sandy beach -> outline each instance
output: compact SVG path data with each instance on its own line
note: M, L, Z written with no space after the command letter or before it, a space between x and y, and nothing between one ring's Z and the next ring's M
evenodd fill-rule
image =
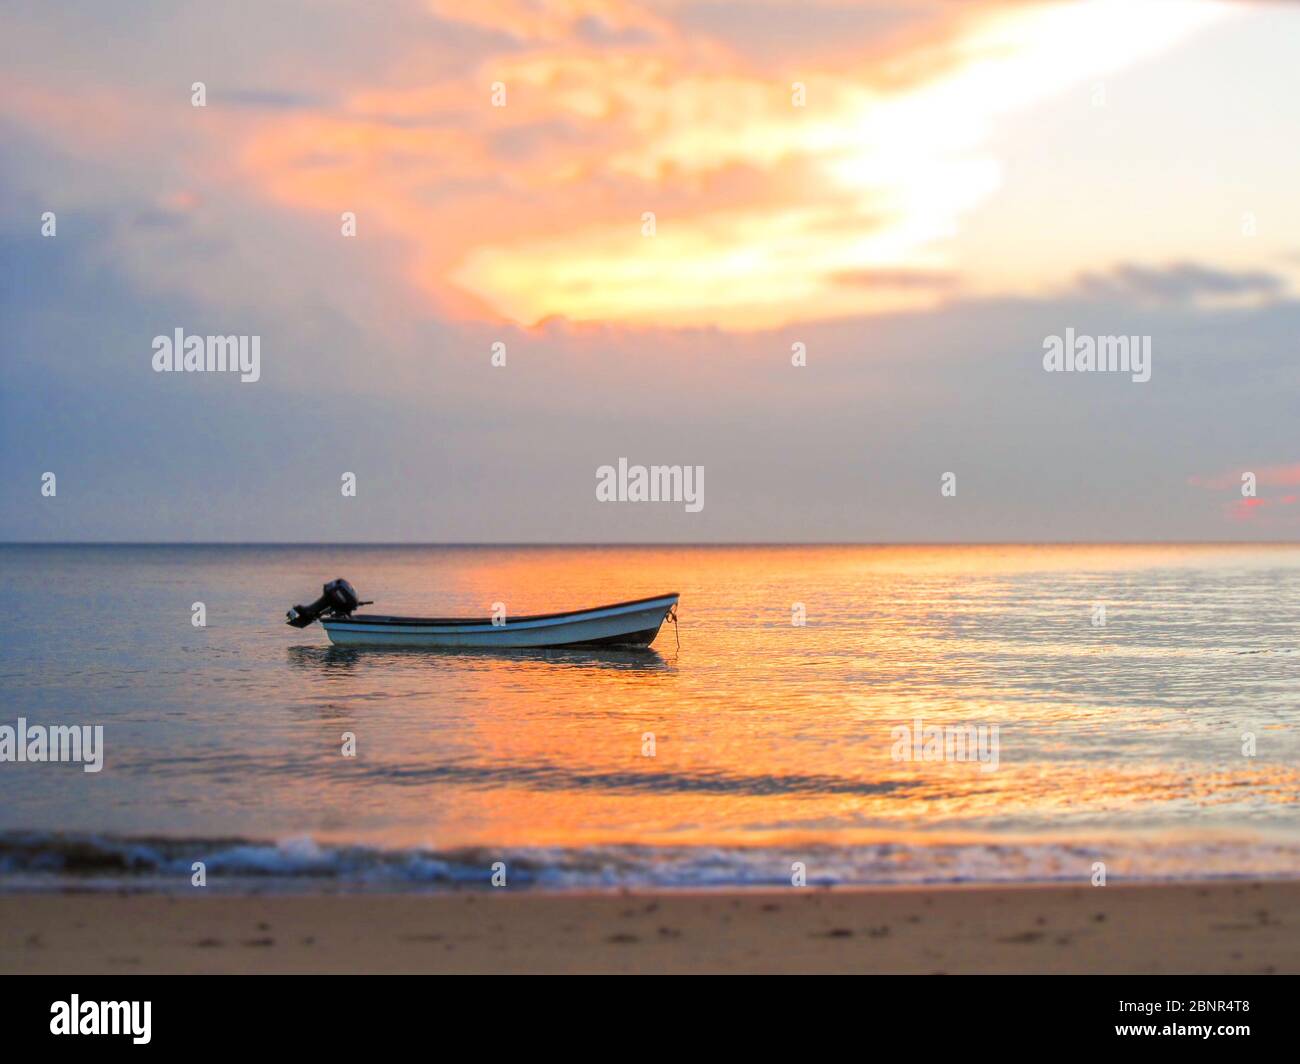
M1267 881L1106 887L1016 886L695 893L362 895L205 897L76 893L0 895L0 971L7 973L990 973L1300 973L1300 883Z

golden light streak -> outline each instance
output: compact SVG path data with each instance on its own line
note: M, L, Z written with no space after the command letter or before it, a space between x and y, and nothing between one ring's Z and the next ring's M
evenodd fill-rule
M1215 5L1104 3L1015 10L979 24L955 45L959 66L924 84L883 96L864 81L826 77L810 84L808 108L794 108L781 87L741 78L683 78L669 85L643 82L633 127L637 140L609 158L609 168L664 186L737 164L767 172L790 156L807 161L810 183L795 190L774 189L770 201L734 209L711 203L656 211L656 236L641 237L638 213L617 221L573 227L539 241L484 243L469 250L451 278L509 317L529 323L553 315L631 323L766 328L793 320L927 305L943 294L920 286L845 285L838 279L858 271L938 270L950 265L942 243L957 232L961 216L998 189L1001 162L979 148L996 118L1009 111L1153 54L1220 15ZM655 211L656 197L647 189L644 208Z

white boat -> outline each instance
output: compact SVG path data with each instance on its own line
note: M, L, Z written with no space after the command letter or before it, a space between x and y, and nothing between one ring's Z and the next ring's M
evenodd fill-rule
M473 648L507 649L582 646L647 647L655 640L666 618L676 620L677 593L669 594L578 610L495 619L430 618L359 614L353 611L366 603L359 601L350 584L340 579L325 585L322 597L309 606L297 606L288 612L288 624L304 628L318 618L333 643L342 646Z

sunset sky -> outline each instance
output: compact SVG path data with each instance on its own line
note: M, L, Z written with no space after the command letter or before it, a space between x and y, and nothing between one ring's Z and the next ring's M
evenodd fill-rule
M8 2L0 13L0 388L0 538L26 540L666 541L1295 539L1300 530L1300 5L1235 3L661 2L506 0L298 0L220 5L139 1L125 4ZM261 336L262 380L152 372L151 340L174 331ZM705 466L705 508L596 502L596 468L619 461ZM1063 332L1151 337L1152 379L1044 372L1043 339ZM357 473L357 498L339 496L342 472ZM58 473L57 497L40 496L43 472ZM940 477L956 472L957 496L940 496ZM1257 496L1241 497L1244 471L1256 473ZM343 212L355 213L356 237L341 234ZM43 213L56 214L57 235L42 236Z

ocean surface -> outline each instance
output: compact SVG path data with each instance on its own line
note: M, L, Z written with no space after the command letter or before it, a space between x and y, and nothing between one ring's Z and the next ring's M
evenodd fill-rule
M0 546L0 725L103 725L103 771L70 764L0 762L0 887L190 889L192 862L203 861L213 891L487 889L498 861L511 888L689 887L830 884L1091 880L1099 863L1111 880L1300 874L1300 546L1108 546L775 547ZM498 601L512 614L544 612L680 591L680 645L667 625L650 651L425 652L330 649L324 630L287 628L283 612L343 575L383 613L488 616ZM997 761L905 759L898 738L921 729L975 724ZM207 626L191 623L201 601Z

